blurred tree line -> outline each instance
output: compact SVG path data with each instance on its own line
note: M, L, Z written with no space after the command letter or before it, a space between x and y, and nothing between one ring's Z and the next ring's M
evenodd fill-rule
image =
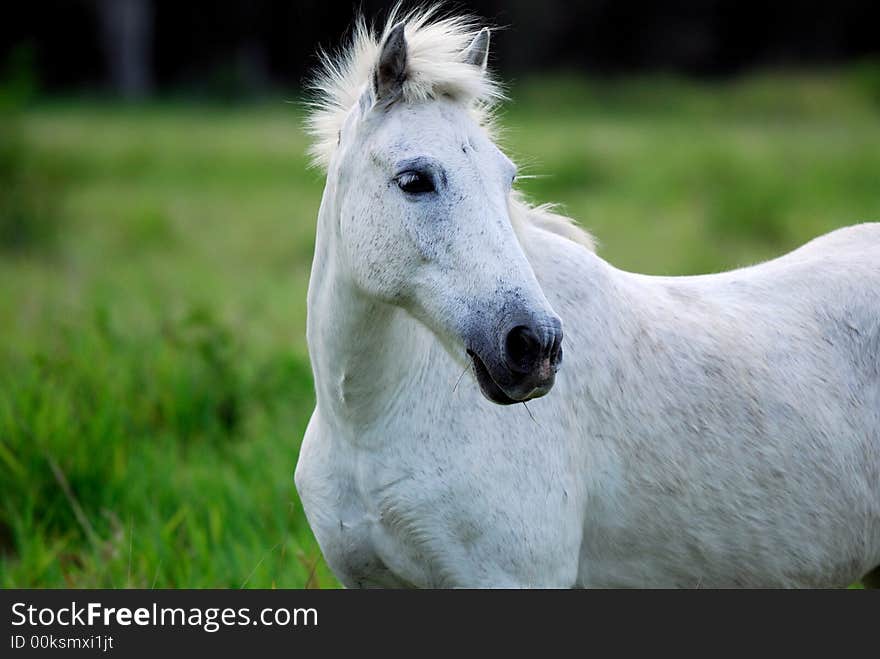
M373 0L189 0L9 0L0 29L0 57L4 62L18 47L31 50L36 74L44 90L109 89L129 97L145 96L155 90L178 90L225 94L253 93L270 87L297 88L315 62L316 45L336 46L359 6L368 17L384 16L392 3ZM661 3L633 0L536 1L532 0L470 0L446 5L474 13L506 29L495 41L494 58L506 74L515 75L549 68L577 70L601 75L659 70L706 76L729 75L757 67L822 65L880 54L880 3L875 0L838 0L813 3L789 0L673 0Z

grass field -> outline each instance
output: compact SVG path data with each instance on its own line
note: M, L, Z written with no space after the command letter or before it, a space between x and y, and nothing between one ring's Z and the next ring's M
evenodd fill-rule
M299 106L279 102L230 107L177 103L132 107L81 101L42 101L7 115L0 141L0 585L46 587L334 587L307 526L291 480L300 439L314 403L304 334L306 290L322 179L307 167ZM556 201L598 236L601 255L622 268L661 274L687 274L725 269L771 257L835 227L880 217L880 96L875 76L766 76L710 87L670 80L591 83L565 78L520 83L504 113L505 146L529 175L520 185L535 201Z

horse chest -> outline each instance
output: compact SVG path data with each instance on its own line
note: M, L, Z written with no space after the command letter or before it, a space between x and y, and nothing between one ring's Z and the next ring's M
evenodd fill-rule
M313 418L303 443L297 469L297 485L312 529L330 566L346 586L383 586L456 587L533 585L571 587L576 581L582 502L577 486L558 464L546 470L532 470L526 441L511 431L504 440L517 443L506 460L497 446L491 451L456 432L455 452L441 449L439 436L426 436L415 427L384 429L382 434L395 440L384 444L329 431ZM541 477L542 473L556 474L551 480Z
M430 524L431 536L418 538L422 522L432 516L430 500L435 499L436 488L430 480L415 477L410 469L380 451L368 451L327 430L314 416L304 439L296 473L296 483L310 523L327 562L343 583L349 587L388 587L440 585L428 548L442 545L443 524Z

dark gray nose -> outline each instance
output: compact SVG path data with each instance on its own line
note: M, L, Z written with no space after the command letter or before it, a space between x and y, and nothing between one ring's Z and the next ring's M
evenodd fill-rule
M550 323L542 326L530 324L523 324L515 326L507 333L504 344L505 350L505 361L509 369L514 373L521 375L533 374L546 364L555 372L561 362L562 352L561 344L562 340L562 333L561 324L555 317Z

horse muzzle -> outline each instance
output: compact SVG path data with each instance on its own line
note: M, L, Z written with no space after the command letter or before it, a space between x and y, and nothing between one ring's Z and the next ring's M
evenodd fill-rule
M552 388L562 360L562 331L561 322L555 315L537 321L530 319L521 319L508 325L497 341L476 342L467 352L472 361L474 373L483 395L492 402L505 405L523 402L546 395Z

